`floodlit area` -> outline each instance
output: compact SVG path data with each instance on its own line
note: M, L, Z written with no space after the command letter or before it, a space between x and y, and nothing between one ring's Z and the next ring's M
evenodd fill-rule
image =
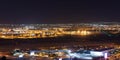
M14 52L13 55L14 57L19 58L28 58L33 57L34 59L47 58L49 59L47 60L54 59L59 59L57 60L66 59L76 59L74 58L81 59L91 60L95 58L96 58L100 59L99 58L103 59L107 59L112 55L114 55L110 53L114 51L117 49L111 48L103 48L105 49L96 50L92 51L94 50L87 50L83 49L75 50L74 51L69 49L65 49L51 50L26 50L28 51L24 50L25 51L18 49L16 49L12 52Z

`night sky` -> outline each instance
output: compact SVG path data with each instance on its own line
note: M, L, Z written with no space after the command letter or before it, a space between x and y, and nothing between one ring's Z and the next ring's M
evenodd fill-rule
M20 0L19 1L17 0L12 1L10 0L3 0L5 1L0 1L0 23L2 24L6 23L7 24L15 24L20 23L18 24L24 23L25 25L25 23L29 24L31 23L35 24L36 23L40 24L49 23L73 23L90 22L120 22L120 1L114 1L116 0L110 1L106 1L102 0L104 1L98 0L100 1L96 0L97 1L93 0L87 0L79 1L71 0L73 1L68 0L64 1L66 0L61 1L63 0L38 0L40 1L36 0L22 0L24 1Z

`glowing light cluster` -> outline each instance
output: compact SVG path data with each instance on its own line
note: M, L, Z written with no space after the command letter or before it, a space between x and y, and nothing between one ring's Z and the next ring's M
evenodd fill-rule
M81 30L80 35L89 35L91 33L88 31L82 31Z

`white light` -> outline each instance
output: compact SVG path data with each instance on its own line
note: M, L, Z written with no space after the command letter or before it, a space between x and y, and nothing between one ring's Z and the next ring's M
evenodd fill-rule
M62 60L62 58L59 58L59 60Z
M80 58L84 59L88 59L92 60L92 57L84 57L84 56Z
M33 51L29 54L32 56L36 55L35 54L35 52Z
M69 56L73 58L75 57L80 58L81 56L75 53L70 53Z
M104 58L107 59L108 58L108 54L106 53L104 53Z
M71 53L73 51L69 50L68 49L68 53Z
M22 55L19 55L19 58L22 58L23 57L23 53Z
M89 53L93 56L103 56L103 52L93 51L92 51Z

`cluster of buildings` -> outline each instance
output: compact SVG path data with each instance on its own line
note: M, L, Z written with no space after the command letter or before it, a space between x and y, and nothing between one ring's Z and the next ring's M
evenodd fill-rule
M119 50L117 49L112 48L114 47L109 47L107 48L103 48L91 50L87 50L83 48L77 49L78 50L70 49L60 49L46 50L25 50L15 49L13 52L13 56L15 56L17 58L29 58L34 57L34 59L47 58L49 59L47 60L57 60L64 59L62 60L66 59L68 60L72 59L70 60L79 59L89 60L98 59L106 59L111 58L109 57L115 53L111 53L114 52L117 50L120 51L120 48Z
M53 37L65 35L87 35L91 34L91 32L97 33L98 32L105 31L109 31L113 33L119 33L120 31L120 24L116 24L108 23L110 24L106 23L81 23L79 24L0 24L0 38L10 39L19 38L26 38L24 39L29 38L40 38L49 37Z

